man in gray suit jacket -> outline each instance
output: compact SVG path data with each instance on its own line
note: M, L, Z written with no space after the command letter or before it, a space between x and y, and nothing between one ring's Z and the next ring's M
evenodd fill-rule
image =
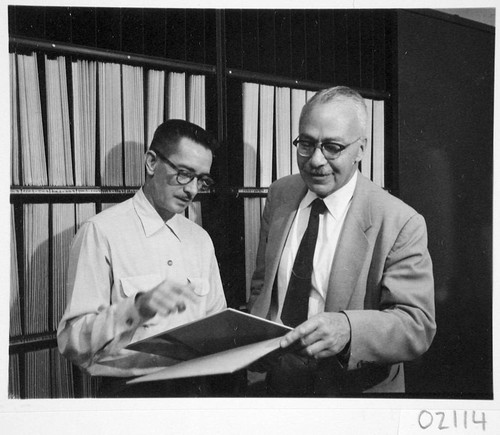
M282 339L281 346L289 350L269 365L266 378L268 394L276 396L355 396L364 393L404 393L403 362L417 358L429 348L435 333L434 289L431 260L427 247L427 232L424 219L412 208L374 184L357 171L365 150L367 114L363 99L358 93L347 87L336 87L318 92L304 107L301 114L298 137L294 142L300 174L284 177L270 186L262 221L256 269L253 277L249 305L252 314L295 327ZM298 263L310 262L300 274Z

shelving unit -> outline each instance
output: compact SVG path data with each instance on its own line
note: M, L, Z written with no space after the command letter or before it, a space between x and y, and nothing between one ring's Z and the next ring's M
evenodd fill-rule
M212 169L218 185L210 192L199 195L195 200L203 203L203 225L214 241L229 306L238 307L246 302L245 279L245 250L243 198L266 198L268 186L244 186L243 179L242 101L241 88L243 82L249 82L312 91L338 84L344 84L358 89L365 98L389 102L390 97L385 80L387 57L385 53L387 26L385 14L381 11L196 10L103 8L74 8L9 6L10 52L30 52L138 66L206 76L206 128L216 134L221 144ZM23 204L49 204L49 227L52 222L52 205L56 203L95 203L97 213L104 203L119 202L134 195L139 186L101 186L96 162L96 186L11 186L10 199L14 207L19 271L19 299L21 308L24 303L23 218ZM10 387L10 396L26 398L27 352L55 348L56 342L55 331L51 330L44 333L11 337L9 353L19 359L19 385ZM82 397L94 394L91 381L73 368L74 396ZM52 234L49 228L49 257L47 267L50 275ZM56 397L52 387L52 392L44 390L35 397ZM391 188L391 175L386 172L385 186ZM42 110L44 125L46 132L46 113ZM386 142L385 149L390 151L390 143ZM386 161L392 154L386 152ZM49 275L49 293L52 279ZM23 327L25 319L21 312Z

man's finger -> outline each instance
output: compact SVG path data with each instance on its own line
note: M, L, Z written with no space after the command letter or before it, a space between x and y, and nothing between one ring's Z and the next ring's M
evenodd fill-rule
M285 335L281 341L280 340L280 345L282 348L290 346L293 343L302 338L307 336L313 332L317 327L317 323L312 319L307 321L300 325L292 331Z

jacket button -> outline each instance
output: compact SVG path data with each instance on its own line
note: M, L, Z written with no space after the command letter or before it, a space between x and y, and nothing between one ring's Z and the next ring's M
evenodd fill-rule
M167 264L169 265L167 266L172 266L173 265L173 261L172 260L168 260Z

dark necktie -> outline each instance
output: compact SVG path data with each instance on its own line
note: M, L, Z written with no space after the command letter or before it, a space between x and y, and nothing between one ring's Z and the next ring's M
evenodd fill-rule
M307 228L302 239L297 252L292 271L281 315L281 319L285 325L295 327L307 320L309 296L311 289L311 278L313 267L313 261L316 242L318 233L319 216L327 209L322 199L317 198L312 202L310 215Z

